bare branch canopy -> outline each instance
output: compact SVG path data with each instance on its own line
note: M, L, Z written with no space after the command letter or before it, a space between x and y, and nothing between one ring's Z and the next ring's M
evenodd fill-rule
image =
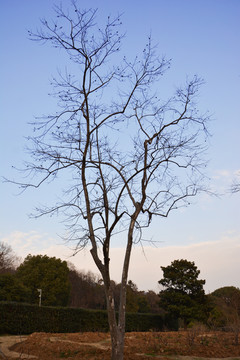
M203 189L202 181L204 177L207 126L208 116L199 112L196 106L196 99L203 80L196 75L176 90L172 97L165 99L159 97L162 77L171 65L171 61L157 55L157 49L150 36L142 53L131 61L121 54L121 43L124 37L121 32L121 17L107 18L105 25L100 28L96 22L97 10L81 11L73 1L71 10L66 11L60 6L56 8L56 21L41 20L42 28L36 32L29 32L29 37L35 41L49 44L65 52L71 65L52 80L54 95L58 100L58 113L36 119L33 124L34 134L28 138L31 142L30 151L33 161L26 164L25 171L27 176L34 176L35 182L19 183L22 189L33 187L38 188L44 183L64 175L65 183L60 202L56 203L51 207L37 208L37 216L61 212L65 217L68 230L68 240L76 241L75 252L91 243L91 254L103 278L107 301L110 331L112 336L112 359L123 359L125 320L126 286L131 252L134 241L140 241L142 228L150 226L153 216L167 217L171 211L188 204L190 198ZM110 273L110 250L114 235L122 231L125 238L126 249L122 273L120 308L115 310ZM117 319L116 310L120 313Z

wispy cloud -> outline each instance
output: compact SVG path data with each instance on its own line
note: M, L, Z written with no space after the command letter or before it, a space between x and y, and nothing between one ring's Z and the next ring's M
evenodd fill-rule
M217 241L208 241L182 246L171 246L155 248L155 247L146 246L143 251L141 247L134 247L131 260L129 274L129 279L135 282L140 290L147 290L152 289L158 292L158 281L162 276L162 272L160 266L168 266L173 260L180 259L186 259L190 261L194 261L201 272L199 277L206 280L205 291L210 292L220 287L232 285L240 288L239 272L240 274L240 234L230 232ZM63 260L69 261L75 265L77 269L97 273L97 269L92 259L88 247L73 257L71 249L66 246L57 244L57 241L49 237L45 234L39 234L33 231L29 233L15 232L0 240L9 244L17 254L23 258L30 253L33 255L40 254L46 254L49 256L54 256ZM111 269L112 277L115 281L119 282L121 278L121 271L124 254L124 248L119 247L111 249Z
M222 194L227 193L228 193L230 189L232 184L240 175L240 169L233 170L227 169L217 169L219 170L214 170L214 171L211 177L212 178L211 185L212 191L214 191Z
M205 291L210 292L220 287L230 285L240 287L239 272L240 274L240 265L239 261L240 253L240 235L236 236L227 235L218 241L197 243L185 246L171 246L158 248L148 247L144 247L144 254L141 248L135 248L133 252L130 268L129 277L132 280L138 285L140 289L148 290L149 289L158 290L158 281L162 276L162 272L160 266L168 266L173 260L180 259L186 259L190 261L194 261L201 272L200 277L206 280ZM119 270L121 266L120 258L123 253L123 249L114 249L112 252L112 261L114 265L112 271L115 278L120 281Z
M24 258L29 254L33 254L33 255L41 253L41 251L44 247L48 248L49 244L56 244L56 239L51 238L47 234L43 233L37 233L36 231L24 232L18 231L14 231L8 235L0 238L0 241L7 243L11 246L14 252L21 257Z
M220 170L215 170L215 171L212 177L214 178L212 179L227 179L232 178L233 174L233 172L229 170L225 169L218 169Z

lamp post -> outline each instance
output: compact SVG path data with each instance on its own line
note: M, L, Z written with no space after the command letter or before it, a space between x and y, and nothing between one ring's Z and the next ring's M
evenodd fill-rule
M39 307L41 307L41 301L42 293L42 289L37 289L37 290L39 293Z

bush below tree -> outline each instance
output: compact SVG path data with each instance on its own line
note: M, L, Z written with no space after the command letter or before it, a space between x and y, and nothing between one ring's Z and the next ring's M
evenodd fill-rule
M104 332L109 331L107 312L103 310L93 310L53 307L40 307L35 305L5 302L0 302L0 316L1 320L0 329L0 333L5 334L29 334L35 332L69 333L80 332L97 331ZM146 314L128 313L126 320L126 331L146 331L153 330L160 331L166 329L173 330L177 330L177 321L170 318L155 314Z

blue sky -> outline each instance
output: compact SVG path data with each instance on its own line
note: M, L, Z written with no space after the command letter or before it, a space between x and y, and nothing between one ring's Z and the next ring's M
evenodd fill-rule
M202 88L199 100L200 110L208 110L213 120L210 126L211 136L208 154L209 162L207 172L212 190L224 195L220 197L210 197L204 194L195 199L193 204L188 208L172 214L168 219L155 219L148 233L149 238L160 242L157 248L146 248L145 256L136 248L131 264L130 277L142 289L157 289L157 280L161 278L160 266L168 265L172 261L179 258L186 258L191 261L195 261L206 281L206 290L211 291L221 286L232 285L240 287L239 275L240 269L240 220L239 209L240 193L232 195L228 191L234 178L240 172L240 118L240 28L239 24L240 4L239 0L187 0L111 1L83 0L79 2L82 8L98 8L99 19L102 23L108 15L122 13L123 29L126 33L123 45L123 53L131 57L142 51L149 33L158 45L159 54L172 59L172 67L165 77L164 86L159 88L159 92L164 96L174 90L176 86L184 82L187 75L197 74L205 79L205 84ZM48 95L51 90L49 83L52 75L56 74L56 69L65 66L64 57L54 49L28 41L27 29L35 30L40 24L39 19L43 17L49 18L54 17L52 7L58 1L46 0L2 0L0 4L0 30L1 44L0 67L1 74L0 115L0 151L1 176L16 179L19 175L13 170L12 166L20 167L27 155L23 148L28 145L24 137L31 134L31 128L28 124L35 117L55 111L55 101ZM29 219L28 215L37 204L54 198L56 187L45 186L38 191L31 190L21 195L17 195L18 189L11 184L1 183L0 241L8 242L18 255L45 253L63 258L70 254L68 248L62 244L57 234L63 233L63 225L58 218ZM87 251L70 260L80 269L96 271ZM118 281L119 271L118 261L113 261L112 273L114 278ZM117 243L112 255L121 253L121 243Z

